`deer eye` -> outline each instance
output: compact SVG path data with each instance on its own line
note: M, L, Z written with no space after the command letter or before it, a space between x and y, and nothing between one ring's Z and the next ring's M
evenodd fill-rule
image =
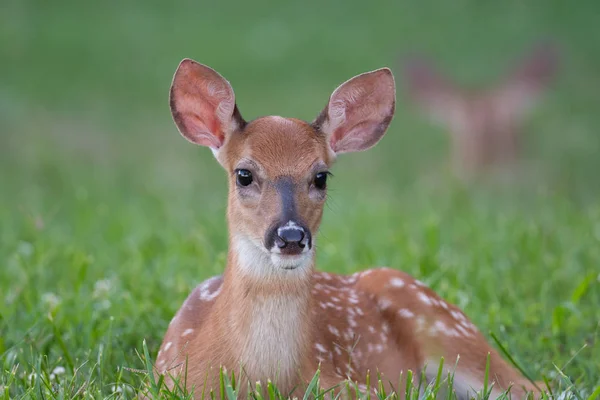
M249 170L245 169L239 169L237 170L236 171L236 180L238 185L245 187L249 185L253 182L253 178L252 174Z
M315 175L314 182L314 186L318 189L322 190L326 189L327 179L329 172L320 172Z

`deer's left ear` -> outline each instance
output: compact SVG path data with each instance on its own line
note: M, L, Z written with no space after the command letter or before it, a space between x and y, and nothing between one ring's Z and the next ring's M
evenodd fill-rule
M196 144L209 147L216 151L224 144L227 135L243 127L245 123L236 107L234 92L229 82L213 69L190 59L183 59L179 65L174 76L170 92L170 105L173 118L181 134L189 141Z
M331 96L328 104L312 124L319 131L327 135L331 149L337 154L365 150L375 145L383 136L392 120L395 110L395 82L391 69L384 68L361 74L345 82L336 89Z

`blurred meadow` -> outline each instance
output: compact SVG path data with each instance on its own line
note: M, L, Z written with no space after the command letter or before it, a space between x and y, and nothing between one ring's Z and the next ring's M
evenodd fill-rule
M130 369L144 369L140 355L144 339L154 357L171 318L196 283L223 270L227 247L225 224L226 179L209 150L188 144L175 129L168 107L168 87L180 59L189 57L213 67L232 83L242 115L248 120L270 114L313 120L337 85L359 73L388 65L397 76L397 113L387 134L377 147L365 153L341 156L334 168L317 254L319 269L342 273L384 264L415 275L448 300L460 306L490 339L492 332L532 378L548 380L587 397L600 385L600 116L600 3L590 0L573 3L545 0L493 2L443 1L220 2L133 0L105 2L2 0L0 12L0 398L131 398L146 376ZM419 51L431 57L443 71L466 85L486 84L496 78L533 43L549 36L560 45L562 61L557 77L525 121L522 170L511 180L484 179L475 184L458 183L449 173L449 133L431 122L407 99L400 63L404 55Z

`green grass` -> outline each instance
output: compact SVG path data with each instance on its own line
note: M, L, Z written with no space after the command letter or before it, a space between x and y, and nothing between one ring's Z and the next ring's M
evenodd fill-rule
M232 82L242 114L248 119L269 113L313 119L338 84L358 73L388 65L397 72L398 104L396 117L381 145L366 153L344 156L336 164L319 243L318 267L343 274L374 265L389 265L417 276L446 299L462 307L493 344L493 336L534 379L546 377L563 390L573 386L585 399L600 385L600 183L599 91L600 65L599 5L591 0L571 5L559 1L501 2L329 2L200 4L189 0L175 3L153 1L97 2L5 0L0 7L0 311L0 398L127 398L146 381L143 347L145 339L150 355L155 355L169 321L193 286L223 269L226 251L225 211L226 179L208 151L187 144L176 131L168 111L167 90L179 60L190 56L217 69ZM426 51L463 82L483 82L495 76L533 41L548 34L560 40L566 59L559 79L528 121L524 155L534 167L514 183L465 187L451 181L446 174L447 136L443 130L426 122L405 100L396 57L416 49Z

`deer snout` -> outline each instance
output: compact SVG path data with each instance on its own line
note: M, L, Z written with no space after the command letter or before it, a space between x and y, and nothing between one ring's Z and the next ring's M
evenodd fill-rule
M279 228L277 232L277 236L275 240L275 244L280 248L284 248L291 244L297 243L301 248L305 247L304 239L305 237L305 233L303 229Z
M305 227L291 220L278 226L275 226L267 236L266 246L270 251L287 255L298 255L305 251L311 250L311 235L309 230Z

